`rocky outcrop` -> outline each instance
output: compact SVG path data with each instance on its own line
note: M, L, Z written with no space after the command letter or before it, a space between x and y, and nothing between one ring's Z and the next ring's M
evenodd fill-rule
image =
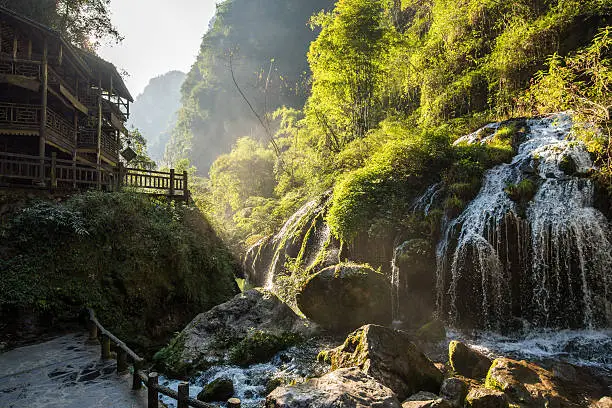
M373 378L354 367L336 370L320 378L312 379L304 383L275 389L266 399L266 408L351 408L364 407L387 408L400 408L400 403L392 390L380 384Z
M509 408L508 398L503 392L482 387L471 388L465 400L465 408Z
M298 306L305 316L329 330L340 332L347 332L368 323L381 324L389 324L391 320L391 310L390 287L386 277L367 266L352 264L339 264L322 270L312 277L297 296L297 302Z
M451 408L451 405L447 401L432 393L426 392L420 392L413 395L402 403L402 408Z
M233 363L244 365L264 361L270 358L277 352L295 343L301 338L309 337L315 329L306 321L297 316L290 308L271 293L262 289L255 289L236 296L231 300L197 316L168 346L156 354L154 358L156 365L162 368L163 372L179 377L187 376L197 370L207 368L214 364Z
M449 345L449 362L452 368L456 373L470 378L477 379L485 378L492 362L489 358L458 341L451 341Z
M438 392L443 378L442 374L428 358L415 346L405 334L385 327L373 325L366 325L350 334L343 345L327 353L327 359L332 365L333 370L349 367L357 367L384 385L390 388L402 399L420 391Z

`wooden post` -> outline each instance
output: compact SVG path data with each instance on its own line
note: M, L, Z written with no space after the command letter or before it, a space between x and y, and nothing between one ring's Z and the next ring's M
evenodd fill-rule
M140 390L142 387L142 381L139 372L142 368L142 362L138 361L134 361L133 364L133 375L132 386L132 390Z
M158 384L158 373L154 372L150 372L148 376L148 381L147 386L148 390L148 408L158 408L158 392L157 388Z
M98 117L97 140L97 163L96 161L98 173L97 178L97 187L99 191L101 188L101 174L100 170L101 158L101 149L102 127L102 83L100 78L99 81L99 85L98 89L99 93L98 104Z
M106 360L110 359L111 357L110 342L110 338L105 334L102 335L101 350L101 359Z
M183 188L183 194L185 202L188 202L189 198L188 181L188 175L187 171L184 171L183 174L183 179L184 177L183 183L184 181Z
M15 60L17 59L18 45L18 38L15 36L13 39L13 59ZM46 43L46 38L45 40L45 45Z
M90 344L96 344L99 342L98 337L98 328L96 324L92 321L91 320L88 322L89 330L89 337L87 341Z
M170 169L170 180L169 193L170 197L174 197L175 191L175 169Z
M227 402L227 404L228 408L240 408L241 406L241 400L237 398L230 398Z
M120 347L117 353L117 374L122 375L128 372L127 355L127 353L121 348Z
M178 401L177 408L189 408L189 384L186 382L181 382L178 386Z
M44 186L45 180L45 166L46 144L46 131L47 117L48 95L48 45L47 40L45 37L42 61L42 67L41 102L42 107L41 112L40 119L39 142L40 172L40 178L39 183Z
M28 60L32 61L32 50L33 44L31 39L29 39L28 42Z
M117 171L116 190L121 192L122 184L124 170L123 163L121 162L118 163Z
M56 152L52 152L51 169L50 174L51 184L51 188L57 188L57 175L56 171L57 163L57 154Z

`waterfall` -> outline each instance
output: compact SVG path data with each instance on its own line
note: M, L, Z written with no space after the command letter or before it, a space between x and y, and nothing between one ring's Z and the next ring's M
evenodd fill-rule
M530 131L511 163L496 166L486 173L481 190L475 198L456 219L445 222L442 238L437 247L437 310L453 324L497 330L510 327L519 319L541 327L594 327L609 326L612 322L610 287L612 262L612 236L609 223L604 215L593 207L594 183L583 176L594 166L583 143L569 140L572 123L569 114L558 114L548 117L526 121ZM533 180L537 190L533 199L522 208L510 198L506 191L509 185L516 185L527 179ZM470 143L486 142L500 126L494 124L486 126L494 132L485 139L480 138L481 130L459 140Z

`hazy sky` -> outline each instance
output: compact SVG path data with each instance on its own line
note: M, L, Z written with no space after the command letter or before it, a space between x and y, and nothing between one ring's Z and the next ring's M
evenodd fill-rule
M199 50L201 40L215 11L215 0L112 0L111 6L114 24L125 38L121 44L102 47L99 51L100 56L116 65L120 69L126 70L129 74L126 83L133 97L137 97L148 83L150 79L172 70L188 71L194 62Z

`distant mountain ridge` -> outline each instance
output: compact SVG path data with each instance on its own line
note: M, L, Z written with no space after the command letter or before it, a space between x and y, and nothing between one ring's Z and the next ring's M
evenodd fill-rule
M163 158L164 149L177 120L177 112L180 107L181 93L181 87L187 74L179 71L172 71L152 79L141 94L137 98L131 108L131 116L127 126L138 128L147 141L148 151L151 158L159 164Z

